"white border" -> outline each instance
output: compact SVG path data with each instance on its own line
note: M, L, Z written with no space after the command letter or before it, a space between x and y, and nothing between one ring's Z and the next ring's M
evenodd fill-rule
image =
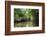
M42 30L42 7L40 6L28 6L16 5L11 5L11 31L22 31L33 30ZM16 28L18 27L14 28L14 8L26 8L35 9L39 9L39 27L22 27L24 28L20 27Z

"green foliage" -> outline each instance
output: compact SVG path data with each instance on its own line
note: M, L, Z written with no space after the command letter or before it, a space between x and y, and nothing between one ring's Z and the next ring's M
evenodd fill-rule
M20 9L18 8L19 9L14 9L14 17L19 18L19 17L23 17L24 15Z
M35 24L36 26L36 21L37 19L38 21L38 16L37 15L39 11L38 9L28 9L18 8L14 8L14 19L15 17L18 18L26 18L32 20L30 21L35 21L35 22L31 22L30 24L28 23L29 26L33 26L31 24ZM17 23L16 26L18 27L22 26L20 27L24 27L26 25L22 23Z

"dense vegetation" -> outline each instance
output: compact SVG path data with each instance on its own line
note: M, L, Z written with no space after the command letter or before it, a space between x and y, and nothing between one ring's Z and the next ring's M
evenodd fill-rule
M34 26L38 26L39 16L38 17L39 12L38 14L39 10L37 9L28 9L18 8L14 8L14 26L17 27L21 27L30 26L28 27Z

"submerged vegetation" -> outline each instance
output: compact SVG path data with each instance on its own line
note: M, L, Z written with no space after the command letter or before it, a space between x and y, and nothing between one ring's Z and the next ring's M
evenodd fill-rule
M17 27L29 27L34 26L38 26L39 22L39 10L37 9L30 9L18 8L14 8L14 26Z

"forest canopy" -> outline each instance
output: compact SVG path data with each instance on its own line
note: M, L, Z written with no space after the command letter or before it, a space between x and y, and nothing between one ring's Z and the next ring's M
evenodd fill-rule
M37 9L27 9L19 8L15 8L14 11L14 17L19 18L31 18L32 15L33 17L40 11Z

